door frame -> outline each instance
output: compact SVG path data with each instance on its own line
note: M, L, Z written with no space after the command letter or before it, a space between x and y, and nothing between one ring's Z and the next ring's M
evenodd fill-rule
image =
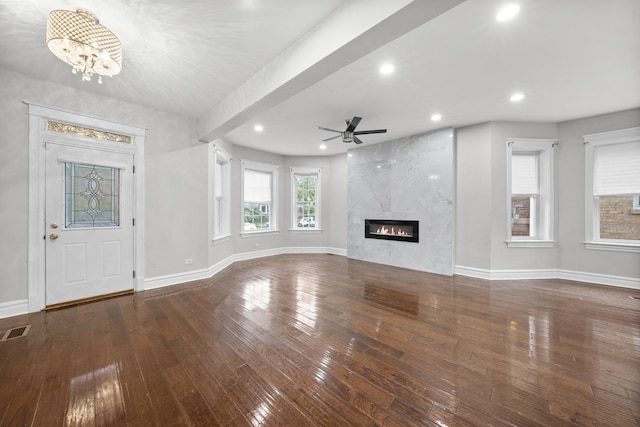
M65 145L133 155L135 172L133 176L133 216L136 220L133 232L135 278L134 279L134 292L144 290L144 155L144 143L147 129L141 127L112 121L51 107L25 102L28 108L29 122L29 203L28 222L29 226L28 239L28 312L36 312L45 308L45 298L46 274L45 270L46 250L45 240L46 232L45 150L47 141ZM133 137L133 143L112 142L79 135L61 133L47 130L45 123L49 120Z

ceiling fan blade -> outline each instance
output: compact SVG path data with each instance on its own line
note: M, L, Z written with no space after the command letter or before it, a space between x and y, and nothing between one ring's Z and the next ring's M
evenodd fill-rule
M366 130L353 132L355 136L356 135L369 134L386 133L388 131L385 129L378 129L376 130Z
M323 127L319 126L315 126L316 129L328 131L339 133L342 133L342 131L337 130Z
M324 142L329 141L340 137L343 135L338 135L325 139L321 140Z
M357 144L361 144L364 142L362 141L358 138L355 136L352 138L354 139L354 143Z
M346 129L346 132L353 132L358 125L361 120L361 118L360 117L356 117L354 116L352 120L349 123Z

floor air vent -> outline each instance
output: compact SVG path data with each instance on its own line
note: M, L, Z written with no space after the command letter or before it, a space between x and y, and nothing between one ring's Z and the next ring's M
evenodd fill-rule
M24 325L26 326L22 326L10 329L6 332L0 341L1 342L2 342L18 338L25 337L28 333L30 329L31 325Z

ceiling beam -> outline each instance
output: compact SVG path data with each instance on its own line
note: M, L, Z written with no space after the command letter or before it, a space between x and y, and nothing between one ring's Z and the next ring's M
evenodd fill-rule
M225 98L208 113L199 119L199 140L206 142L214 141L240 126L260 113L273 107L335 72L438 16L466 0L396 0L353 0L346 2L313 30L303 37Z

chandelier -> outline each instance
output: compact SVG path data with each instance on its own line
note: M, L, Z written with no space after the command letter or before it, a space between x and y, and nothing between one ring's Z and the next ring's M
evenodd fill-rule
M122 66L122 49L119 39L108 29L100 24L96 16L86 10L78 9L76 11L60 10L54 10L48 15L46 42L52 53L71 66L74 74L81 72L83 81L90 81L94 74L98 75L98 83L102 85L102 76L112 76L120 73Z

